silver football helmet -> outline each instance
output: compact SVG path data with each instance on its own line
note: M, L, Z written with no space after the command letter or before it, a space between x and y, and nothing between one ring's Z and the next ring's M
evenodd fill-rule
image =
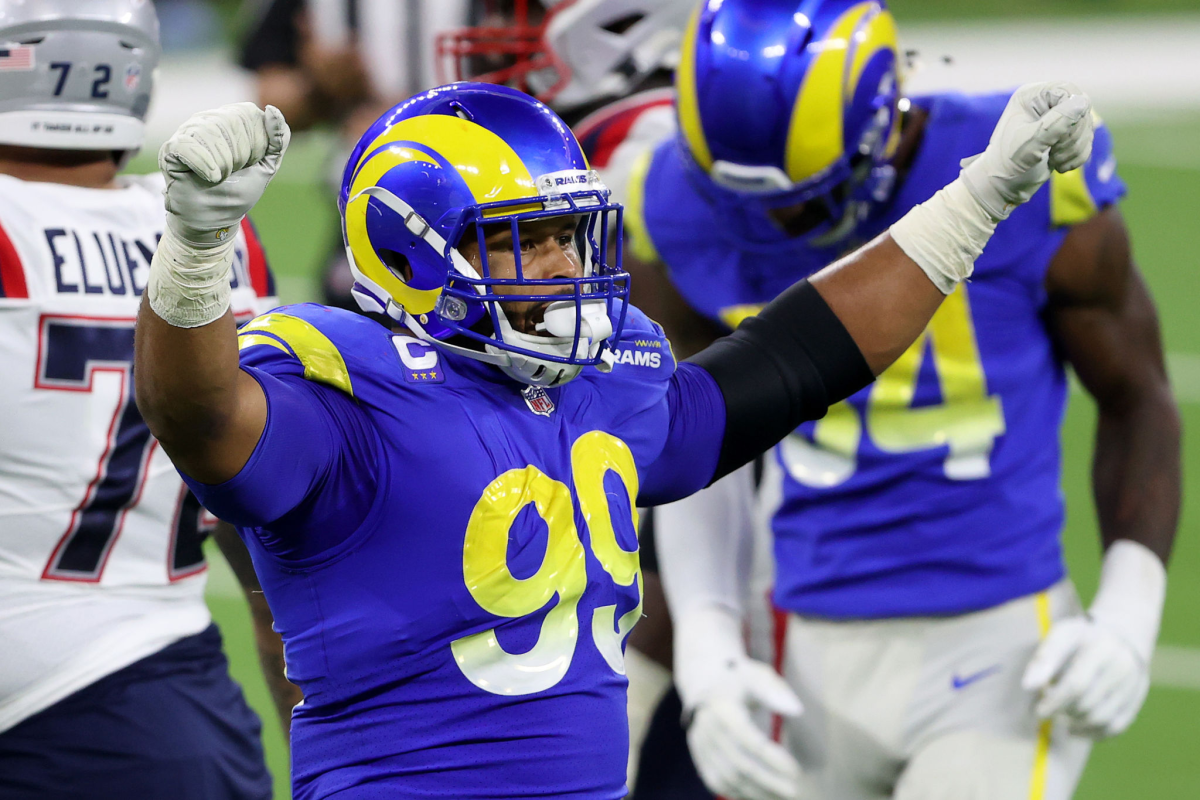
M697 4L692 0L542 0L548 11L543 41L568 69L559 72L548 70L530 72L529 81L532 92L539 96L558 83L552 106L561 111L609 97L620 98L635 90L641 81L658 69L674 69L678 64L679 49L687 23Z
M144 140L144 121L151 98L155 73L161 55L158 20L151 0L0 0L0 143L54 149L136 151Z

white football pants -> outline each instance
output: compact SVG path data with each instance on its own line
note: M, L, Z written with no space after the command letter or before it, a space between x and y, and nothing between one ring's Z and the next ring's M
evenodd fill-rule
M1090 751L1090 740L1069 735L1064 726L1038 722L1033 712L1035 696L1019 687L1022 673L1052 621L1082 613L1073 585L1065 580L1047 591L979 612L952 617L839 622L779 614L775 641L782 644L782 673L804 702L804 714L782 725L782 739L803 766L804 800L1065 800L1073 794Z

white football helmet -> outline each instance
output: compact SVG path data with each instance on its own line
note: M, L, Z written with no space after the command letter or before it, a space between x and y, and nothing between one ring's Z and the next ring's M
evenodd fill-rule
M471 80L503 84L526 91L561 112L607 99L626 96L656 70L675 68L684 29L695 4L692 0L545 0L531 5L529 0L509 0L502 9L503 0L487 0L477 25L438 35L437 62L439 80Z
M155 73L161 54L158 22L153 4L147 0L0 0L0 46L5 64L0 71L0 143L50 149L136 151L144 140L144 121L151 98Z

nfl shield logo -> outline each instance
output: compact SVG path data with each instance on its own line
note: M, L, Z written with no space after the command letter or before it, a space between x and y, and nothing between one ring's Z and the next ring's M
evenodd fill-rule
M128 91L133 92L139 84L140 80L141 67L137 64L131 64L126 68L124 82L125 86Z
M542 387L533 386L529 386L522 390L522 395L528 407L536 414L543 416L549 417L554 409L554 405L550 397Z

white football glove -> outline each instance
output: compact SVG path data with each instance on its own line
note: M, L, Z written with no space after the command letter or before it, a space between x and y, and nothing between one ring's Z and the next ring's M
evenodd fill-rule
M801 767L787 750L764 734L751 717L751 709L762 709L791 718L803 712L801 702L783 679L769 666L746 656L741 638L741 623L731 611L711 607L692 611L686 619L675 622L675 681L685 708L685 717L690 716L687 737L694 764L707 787L715 794L734 800L790 800L798 796Z
M1165 571L1159 558L1145 547L1129 540L1120 540L1111 545L1105 557L1100 588L1087 616L1057 622L1035 653L1022 679L1024 689L1042 693L1034 711L1042 719L1064 714L1071 733L1096 739L1117 735L1129 727L1137 715L1149 690L1149 670L1159 625L1165 591Z
M1030 84L1023 86L1012 95L983 153L963 160L961 177L973 196L998 220L1006 219L1015 207L1027 201L1050 178L1050 168L1062 173L1081 167L1090 156L1094 132L1090 100L1076 85L1064 82Z
M166 207L169 227L183 241L201 247L217 246L236 235L238 225L261 196L277 170L290 140L290 130L281 112L271 105L263 111L252 103L242 102L195 114L189 118L159 150L159 166L166 179Z
M1005 219L1016 206L1027 201L1049 178L1051 168L1064 172L1083 165L1090 155L1094 130L1090 100L1070 83L1042 83L1023 86L1011 97L983 153L965 160L959 177L924 203L913 208L889 230L893 239L945 295L953 291L958 282L970 277L975 263L999 222Z
M251 103L239 103L191 116L160 149L159 164L166 180L165 199L168 225L153 258L146 293L149 304L156 314L171 325L187 328L201 327L222 317L229 308L230 292L229 272L233 261L233 246L240 222L261 196L279 167L291 135L281 112L270 105L264 112Z

